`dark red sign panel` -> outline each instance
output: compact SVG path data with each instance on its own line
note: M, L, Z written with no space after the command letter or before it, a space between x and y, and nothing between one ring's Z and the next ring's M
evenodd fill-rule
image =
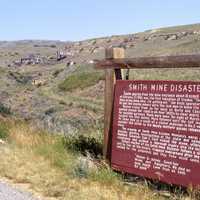
M112 146L112 167L118 170L150 178L155 179L172 184L187 186L191 185L195 186L200 185L200 82L161 81L117 81L115 91L114 116Z

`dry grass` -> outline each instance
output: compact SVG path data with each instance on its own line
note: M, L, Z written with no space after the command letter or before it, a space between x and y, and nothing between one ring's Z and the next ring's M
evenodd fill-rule
M77 163L81 167L82 163L78 162L80 154L67 151L62 144L61 137L49 135L46 133L37 130L33 127L22 122L11 121L5 122L9 128L9 136L7 140L7 144L2 148L0 148L1 153L0 154L0 176L5 177L16 183L25 184L33 191L42 195L44 199L50 199L93 200L93 199L100 200L153 200L176 199L184 200L183 195L175 196L172 194L168 197L161 196L158 191L149 188L148 185L143 182L136 184L126 184L121 180L119 176L107 168L94 170L92 169L85 169L90 171L88 172L89 176L82 178L74 174L74 169L77 168ZM187 200L196 199L187 197Z

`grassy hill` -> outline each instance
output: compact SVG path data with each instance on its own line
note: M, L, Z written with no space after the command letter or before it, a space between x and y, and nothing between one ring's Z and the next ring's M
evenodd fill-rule
M102 71L95 71L92 64L94 59L103 59L105 48L116 46L123 46L126 50L126 57L187 54L200 53L200 24L163 28L156 29L134 34L93 39L75 42L45 41L28 41L0 42L0 102L10 109L13 114L24 119L32 122L38 126L57 133L66 134L70 132L77 132L82 129L102 124L103 116L103 90L104 85L103 80L104 76ZM131 70L131 79L160 79L199 80L199 76L198 69L176 69L146 70ZM56 51L64 52L67 57L62 60L56 60ZM25 60L24 63L20 64L21 60ZM37 59L39 59L39 63L36 63Z

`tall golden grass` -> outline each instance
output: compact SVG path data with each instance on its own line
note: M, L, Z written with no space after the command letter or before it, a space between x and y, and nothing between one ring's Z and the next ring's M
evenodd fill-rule
M74 169L83 165L79 161L81 156L79 153L69 152L63 145L61 136L54 136L37 129L30 125L20 121L11 120L0 120L0 125L5 123L8 128L8 136L6 144L0 150L0 176L11 180L15 183L25 184L31 190L42 196L42 199L77 200L139 200L157 200L172 199L189 200L197 198L192 196L176 195L170 194L170 196L166 197L156 190L150 189L145 182L134 184L128 184L123 181L108 168L101 169L97 167L96 171L89 171L90 169L86 169L90 175L85 177L76 176L74 173Z

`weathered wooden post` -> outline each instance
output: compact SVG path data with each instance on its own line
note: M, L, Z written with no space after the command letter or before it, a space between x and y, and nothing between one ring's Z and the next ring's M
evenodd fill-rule
M123 79L123 74L121 69L105 69L105 96L104 100L105 104L104 109L104 143L103 154L105 159L109 162L110 162L111 154L111 148L112 128L112 116L113 110L114 90L114 86L117 79ZM107 60L117 59L124 58L125 56L125 52L123 48L109 48L111 49L106 49L106 51L105 56Z

